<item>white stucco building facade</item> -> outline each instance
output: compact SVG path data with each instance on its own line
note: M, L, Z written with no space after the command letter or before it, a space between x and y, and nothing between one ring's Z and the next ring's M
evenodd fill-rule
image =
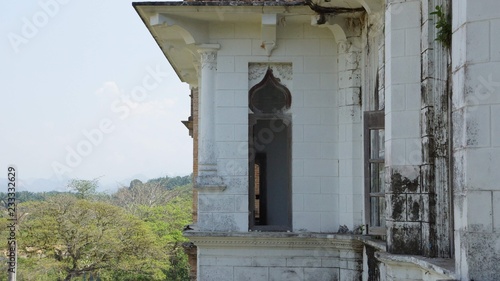
M138 2L133 5L181 80L191 85L194 115L186 123L195 140L196 209L192 229L184 232L196 247L196 280L496 280L500 275L500 189L497 169L500 165L500 112L500 63L499 2L492 0L473 1L415 0L411 1L334 0L324 1L223 2ZM450 16L450 44L438 40L436 5Z

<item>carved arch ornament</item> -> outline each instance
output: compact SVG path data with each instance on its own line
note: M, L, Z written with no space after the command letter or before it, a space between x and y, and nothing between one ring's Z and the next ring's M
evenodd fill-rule
M249 92L249 106L253 113L259 114L267 114L271 113L282 112L290 108L291 104L291 94L287 87L280 82L274 75L271 67L268 67L265 75L261 82L252 87Z

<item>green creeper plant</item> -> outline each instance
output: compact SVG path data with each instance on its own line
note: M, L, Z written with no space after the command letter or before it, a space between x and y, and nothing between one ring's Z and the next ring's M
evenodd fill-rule
M443 9L443 7L439 5L435 7L435 11L430 13L432 15L436 15L437 19L435 26L437 30L437 35L436 40L442 43L444 47L449 48L450 48L451 44L452 35L451 16L450 14L446 14L446 13Z

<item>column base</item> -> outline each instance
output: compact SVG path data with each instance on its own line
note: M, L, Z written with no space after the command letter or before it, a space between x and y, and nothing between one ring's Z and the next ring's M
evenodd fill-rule
M196 182L195 183L194 188L199 191L215 191L220 192L224 191L227 187L228 186L223 183L222 177L215 175L201 175L196 178Z

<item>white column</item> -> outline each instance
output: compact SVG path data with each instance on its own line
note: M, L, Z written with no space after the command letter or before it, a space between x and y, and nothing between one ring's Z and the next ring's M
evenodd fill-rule
M215 99L217 63L217 52L220 47L220 44L203 44L199 46L198 51L200 55L200 68L199 109L199 123L198 146L198 167L199 175L197 181L198 188L222 187L222 181L217 175L217 161L215 137Z
M200 175L212 175L216 173L215 140L214 133L215 109L215 87L217 55L218 46L206 46L199 49L198 51L201 57L201 67L200 108L199 139L199 169Z

